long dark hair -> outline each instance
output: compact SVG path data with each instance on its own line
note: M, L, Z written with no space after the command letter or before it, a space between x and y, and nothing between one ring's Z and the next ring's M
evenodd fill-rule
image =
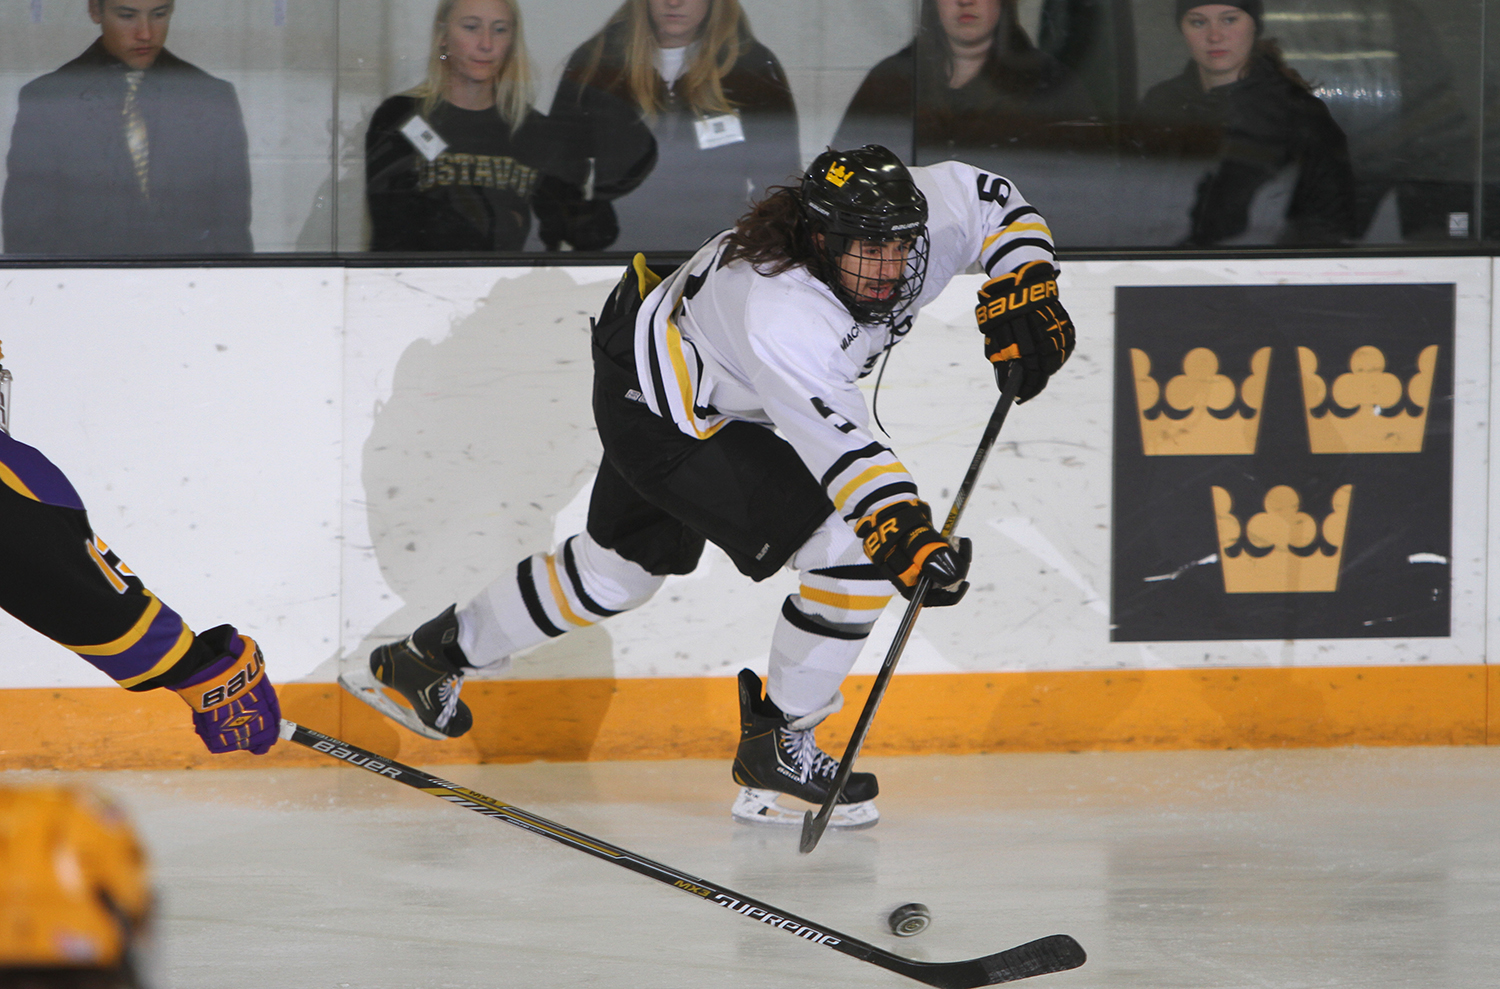
M745 259L762 275L776 275L797 267L815 268L819 256L816 250L804 215L800 191L795 187L779 185L769 187L768 194L737 220L735 227L728 237L724 263Z
M945 86L953 72L954 58L934 0L922 0L916 49L919 69L931 81L940 80ZM1007 73L1007 56L1024 55L1038 50L1021 24L1015 0L1000 0L1001 16L992 35L992 42L981 73L992 78Z

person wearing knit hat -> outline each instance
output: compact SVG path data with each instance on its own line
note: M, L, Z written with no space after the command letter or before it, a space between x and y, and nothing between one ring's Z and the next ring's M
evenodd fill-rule
M1241 2L1228 2L1221 4L1204 4L1199 0L1176 0L1176 20L1180 23L1184 15L1191 9L1203 6L1213 6L1224 5L1237 7L1250 15L1260 25L1263 21L1263 5L1262 0L1241 0Z
M1276 242L1296 244L1336 244L1354 237L1354 180L1347 139L1311 86L1286 64L1274 40L1263 37L1264 10L1262 0L1206 3L1176 0L1178 24L1191 57L1181 73L1148 89L1137 110L1137 141L1142 152L1152 157L1203 161L1206 169L1199 181L1184 245L1206 246L1246 237L1256 195L1280 174L1295 169L1295 183Z
M1178 23L1199 73L1204 90L1239 80L1247 72L1260 30L1261 3L1250 0L1239 3L1194 4L1189 0L1178 0Z

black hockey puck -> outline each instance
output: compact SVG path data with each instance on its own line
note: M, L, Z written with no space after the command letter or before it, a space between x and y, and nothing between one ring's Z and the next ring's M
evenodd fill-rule
M931 921L930 909L924 904L918 903L908 903L898 907L892 911L887 920L891 932L899 937L910 937L921 933L927 929Z

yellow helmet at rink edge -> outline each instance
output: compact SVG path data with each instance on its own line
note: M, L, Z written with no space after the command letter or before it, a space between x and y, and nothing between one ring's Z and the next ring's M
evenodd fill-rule
M119 808L98 794L62 787L0 787L0 985L23 987L141 987L138 961L152 904L147 862L130 822Z

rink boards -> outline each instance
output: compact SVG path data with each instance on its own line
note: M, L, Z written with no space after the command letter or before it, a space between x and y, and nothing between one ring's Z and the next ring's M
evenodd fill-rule
M1045 393L1011 415L962 526L975 542L974 589L960 608L924 612L868 746L882 752L1325 744L1486 743L1500 725L1488 702L1491 432L1493 260L1485 258L1069 262L1060 292L1078 327L1079 350ZM743 666L764 669L771 622L795 582L789 573L752 585L712 548L695 574L671 580L651 604L520 656L509 673L464 687L478 724L470 739L436 745L383 725L331 685L339 669L580 527L599 450L589 411L588 321L618 272L611 268L269 268L8 270L1 300L5 366L15 373L13 435L42 449L74 479L100 536L195 628L230 620L261 641L291 718L413 762L714 756L731 751L735 724L733 675ZM170 765L205 762L174 697L124 693L80 660L7 619L0 630L0 767ZM995 397L970 309L978 277L963 276L929 307L891 359L878 400L889 441L940 512L959 481ZM898 615L890 609L855 672L873 674ZM856 677L828 738L851 726L869 677Z

